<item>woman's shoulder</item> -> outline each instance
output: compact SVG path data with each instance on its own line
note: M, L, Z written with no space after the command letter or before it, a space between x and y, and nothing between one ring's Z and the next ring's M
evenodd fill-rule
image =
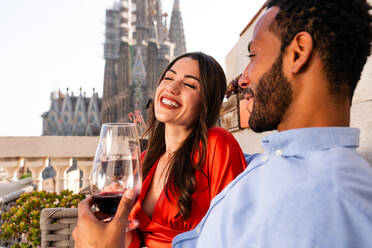
M215 138L222 139L235 139L231 133L227 130L221 127L212 127L208 129L208 139L217 139Z

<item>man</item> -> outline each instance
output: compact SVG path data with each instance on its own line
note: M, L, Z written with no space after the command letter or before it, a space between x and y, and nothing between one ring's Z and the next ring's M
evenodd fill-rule
M252 40L248 46L250 61L241 77L240 86L246 89L246 97L254 100L249 123L251 128L258 132L278 129L278 133L272 134L261 140L265 153L253 157L247 169L214 198L207 214L194 230L175 236L172 247L265 247L307 247L372 247L372 168L356 151L359 141L359 130L349 128L350 108L353 93L371 48L372 33L370 7L365 0L268 0L266 11L255 27ZM98 244L102 237L111 236L100 246L121 247L117 233L118 227L123 228L129 211L130 200L123 198L113 223L99 229L98 224L77 228L75 237L93 230L99 238L89 244ZM79 208L79 218L87 219L86 224L96 221L89 211L89 201L84 201Z
M364 0L272 0L267 3L268 8L255 27L252 40L248 47L250 60L240 81L240 86L248 89L246 96L254 101L249 122L251 128L258 132L278 129L279 132L264 138L262 144L265 152L252 160L247 169L214 198L207 214L193 231L177 235L173 241L173 247L325 247L372 247L372 170L369 164L355 152L359 142L359 130L349 128L350 108L352 96L364 65L370 53L371 39L371 17L368 13L370 7Z

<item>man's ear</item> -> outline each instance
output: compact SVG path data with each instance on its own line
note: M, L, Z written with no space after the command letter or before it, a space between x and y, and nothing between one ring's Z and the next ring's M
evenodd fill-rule
M313 40L311 35L307 32L301 32L296 35L292 41L290 46L291 48L290 52L292 56L291 57L292 63L291 68L291 72L293 73L297 73L301 71L305 67L311 56L311 55L313 48Z

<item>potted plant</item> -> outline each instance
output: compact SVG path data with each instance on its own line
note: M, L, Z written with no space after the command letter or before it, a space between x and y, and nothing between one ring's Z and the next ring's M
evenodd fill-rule
M3 213L1 217L3 222L2 226L0 228L0 239L5 240L21 240L21 243L15 243L11 246L15 248L20 247L38 247L41 243L40 220L40 213L43 208L54 208L58 207L65 208L75 208L81 200L85 198L85 196L81 194L73 194L73 191L64 190L58 194L44 191L35 191L28 193L22 194L16 202L16 205L12 207L7 211Z

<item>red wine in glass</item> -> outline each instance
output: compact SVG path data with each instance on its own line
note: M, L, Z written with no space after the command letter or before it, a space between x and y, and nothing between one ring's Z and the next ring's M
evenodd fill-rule
M93 202L99 210L100 211L105 214L112 216L114 216L117 210L117 208L122 197L122 192L102 192L92 196Z
M92 195L93 200L93 204L103 213L109 215L114 216L116 212L124 190L128 187L130 188L134 188L134 180L128 179L124 180L126 176L124 175L131 175L133 174L126 171L134 171L135 174L138 167L137 163L139 162L135 159L120 159L118 160L111 160L101 161L101 166L103 171L106 175L110 175L111 184L106 186L101 192ZM124 182L118 183L123 180Z

